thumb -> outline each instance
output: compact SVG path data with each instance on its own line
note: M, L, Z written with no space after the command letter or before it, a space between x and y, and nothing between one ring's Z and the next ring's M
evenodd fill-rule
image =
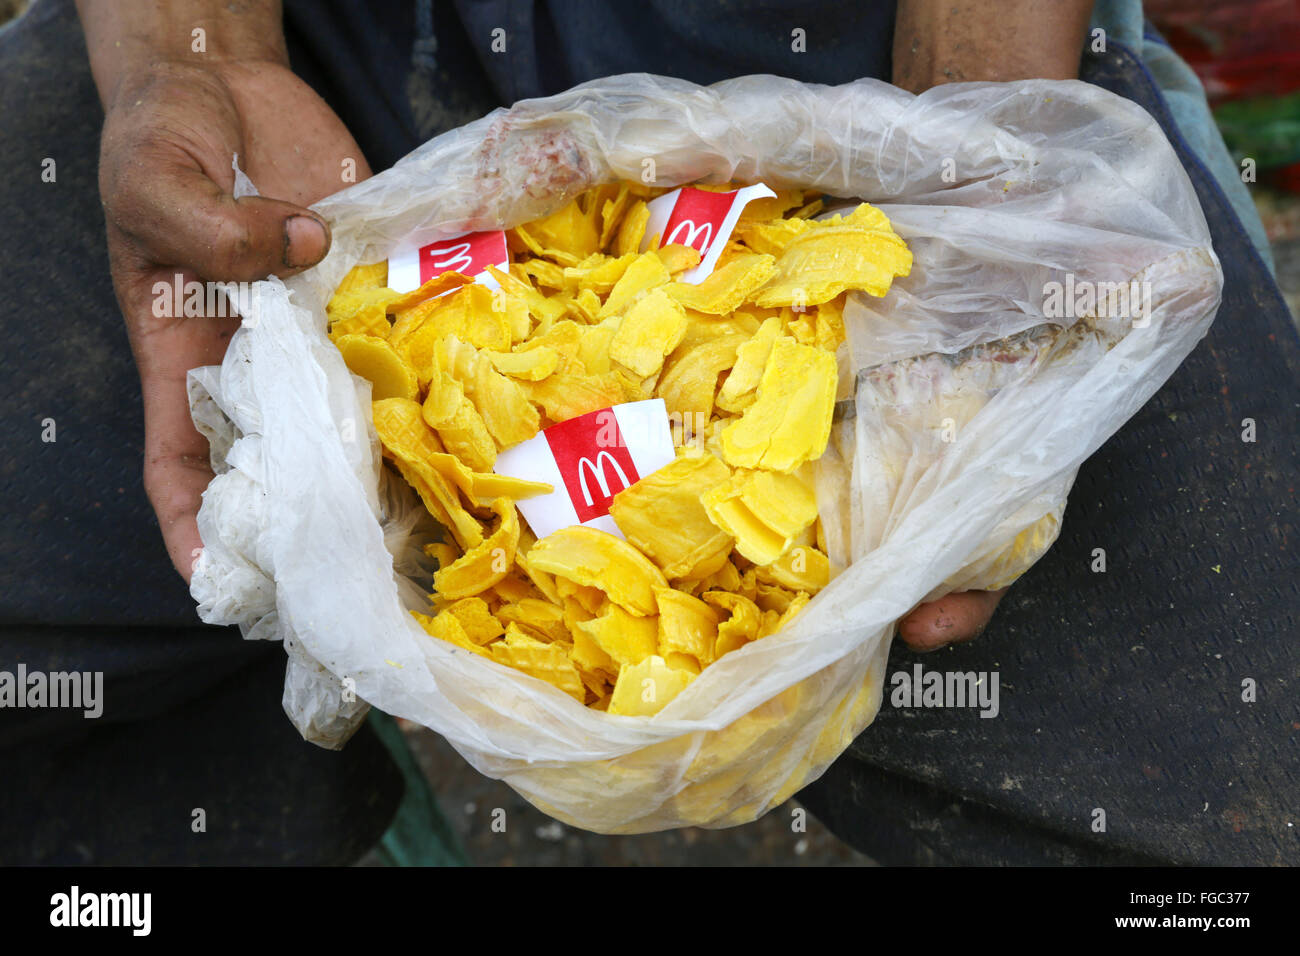
M122 204L128 209L133 205L139 212L118 218L118 225L134 237L154 262L181 265L192 269L203 279L222 281L254 281L272 274L286 278L320 262L330 247L330 230L321 215L288 201L255 196L235 198L198 170L181 166L154 180L151 188Z
M937 600L919 605L900 621L897 634L914 652L932 651L950 644L963 642L978 636L989 622L999 602L1008 589L1004 588L996 591L971 591L952 593Z

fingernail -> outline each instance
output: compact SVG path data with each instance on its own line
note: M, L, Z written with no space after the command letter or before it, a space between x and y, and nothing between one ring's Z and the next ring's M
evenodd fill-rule
M325 251L327 243L326 231L320 222L308 216L299 215L288 218L285 223L285 241L283 259L286 266L293 268L299 268L313 265L321 259Z

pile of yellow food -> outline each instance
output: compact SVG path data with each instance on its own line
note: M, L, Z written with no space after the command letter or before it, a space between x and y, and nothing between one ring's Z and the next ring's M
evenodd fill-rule
M347 274L328 306L331 336L352 371L373 383L373 420L386 457L450 535L425 549L438 563L429 613L412 613L430 635L550 683L589 707L623 715L655 714L717 658L782 629L831 577L810 471L828 443L837 388L836 351L844 341L842 309L849 290L883 297L894 277L908 274L912 256L881 212L864 203L846 215L815 221L823 201L794 189L748 203L712 275L694 286L677 280L700 259L687 245L641 248L648 218L647 201L665 190L628 183L594 187L551 216L507 231L510 272L491 269L499 290L447 272L407 295L388 290L386 264L360 265ZM616 404L662 397L673 423L677 460L616 495L610 513L626 539L578 525L536 540L517 514L516 501L552 487L492 473L496 455L553 424Z

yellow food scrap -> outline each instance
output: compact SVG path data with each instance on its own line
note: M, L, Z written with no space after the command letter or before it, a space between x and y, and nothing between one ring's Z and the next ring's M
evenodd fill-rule
M430 465L451 479L473 504L487 507L495 498L506 497L516 501L550 493L555 489L548 483L525 480L495 473L471 472L452 455L432 455L428 460Z
M441 524L450 529L460 547L467 550L476 546L483 540L481 524L461 506L457 491L446 479L424 461L407 460L399 458L395 462L399 472L409 485L415 488L426 508Z
M490 657L490 653L469 637L457 617L445 610L431 617L414 611L410 613L425 631L432 636L448 642L460 648L483 657Z
M765 319L750 339L739 346L735 362L716 398L717 406L727 411L740 412L752 403L774 343L784 330L784 323L778 316Z
M500 519L497 529L480 543L450 565L434 573L434 589L444 597L453 599L479 594L505 578L514 563L520 530L516 508L509 499L501 498L492 503L492 510Z
M597 317L602 320L610 316L620 314L645 293L669 282L671 277L666 267L655 252L651 251L636 256L613 287Z
M598 320L598 316L602 303L601 297L593 289L580 289L574 300L574 308L581 313L584 322L589 325L595 324Z
M830 579L830 565L826 554L814 547L802 545L793 548L779 559L771 564L756 568L758 581L781 586L791 590L814 594L826 586Z
M399 294L388 288L362 288L355 291L338 291L325 306L330 323L331 337L336 341L341 335L360 334L381 337L388 337L391 327L386 314L390 304L398 298Z
M761 620L756 639L760 639L775 634L780 627L780 613L774 610L762 611Z
M770 283L755 296L754 302L761 307L795 305L811 306L829 301L849 289L860 290L881 298L886 294L895 276L908 276L912 262L911 253L880 212L867 204L862 204L851 214L822 221L789 220L806 223L807 227L787 245L776 264L775 274Z
M655 249L655 253L660 258L668 272L673 276L697 267L701 261L700 253L693 247L681 244L673 244Z
M591 218L585 214L576 200L546 218L529 223L526 231L543 247L559 249L581 258L595 253L599 245L599 233Z
M653 397L653 389L657 376L653 375L642 379L622 368L616 368L613 373L618 380L622 389L622 402L634 402L648 400Z
M516 562L518 567L524 574L529 584L548 600L557 605L563 603L557 591L554 577L542 571L532 568L527 559L527 550L521 547L516 556Z
M471 597L454 601L444 611L456 618L469 640L479 646L489 643L504 633L504 626L493 614L487 602L479 597Z
M741 586L741 575L732 560L726 560L716 572L704 579L701 587L696 593L702 593L710 590L737 591Z
M818 347L833 352L846 340L846 331L843 319L845 294L816 307L816 329L815 340Z
M511 573L495 585L485 596L495 609L504 604L516 603L527 597L540 597L541 593L521 573ZM522 535L520 550L523 548Z
M489 472L495 462L497 447L479 411L467 397L461 384L438 368L436 355L431 355L433 372L422 411L425 421L436 431L449 452L457 456L474 471Z
M584 334L584 328L573 321L563 320L552 323L544 330L539 330L527 340L515 346L514 351L518 353L525 353L545 349L553 351L557 354L558 369L563 370L565 360L577 358Z
M397 297L388 307L388 311L394 315L394 323L389 336L395 345L417 329L426 318L451 298L449 293L473 282L469 276L455 272L445 272L433 278L413 292Z
M580 625L572 629L573 650L571 654L573 660L580 670L589 674L599 672L617 675L619 666ZM584 681L590 689L600 691L588 682Z
M711 521L735 540L736 550L747 559L761 566L774 562L793 546L798 535L810 526L817 517L817 505L814 493L797 476L766 471L757 471L738 474L703 495L702 503Z
M664 399L670 414L701 416L706 421L712 413L719 375L734 365L739 347L746 339L740 335L724 335L702 341L683 352L679 350L672 356L657 384L655 394Z
M389 306L389 312L398 315L425 302L437 299L449 292L471 283L472 279L460 273L451 271L442 273L430 279L414 290L399 295Z
M789 210L798 206L803 202L803 191L798 189L777 190L774 197L759 197L748 202L741 212L740 221L753 220L766 221L776 219Z
M713 661L719 620L721 616L715 608L695 597L675 589L665 588L655 592L660 611L658 621L658 653L667 659L672 652L690 655L701 665L706 666Z
M651 616L635 616L613 602L600 615L574 626L575 636L580 631L619 667L624 667L638 664L657 651L658 618Z
M497 610L497 618L506 624L514 624L522 631L538 639L548 641L568 641L570 637L564 618L563 609L547 601L531 597L526 597L514 603L503 606Z
M824 453L829 436L838 378L835 356L818 348L802 345L783 337L773 343L754 403L744 410L740 419L726 427L720 434L724 460L733 467L764 468L789 473L803 463L818 458Z
M751 250L779 258L790 244L810 228L813 224L801 219L781 219L769 221L751 220L742 217L734 232L734 236L742 241Z
M596 588L604 592L609 599L634 615L647 616L656 614L654 588L667 586L667 582L660 570L630 544L609 533L585 526L571 526L557 531L538 541L529 551L527 560L530 567L583 586Z
M549 483L528 481L489 472L476 472L467 467L460 458L446 452L444 445L425 420L421 405L408 399L392 398L373 403L372 414L377 433L387 457L428 466L456 487L475 505L488 505L494 498L507 497L517 500L551 492L553 488Z
M486 270L499 284L501 288L507 295L520 298L525 304L528 312L544 330L564 316L565 310L563 304L540 293L525 276L521 278L512 272L503 272L494 265L488 265Z
M668 667L688 673L693 676L698 676L702 670L701 664L694 656L678 652L671 652L663 656Z
M526 226L521 225L506 231L507 247L511 253L517 253L528 252L539 259L547 259L561 266L573 265L580 258L558 249L547 249L529 232Z
M762 613L754 603L743 595L714 590L705 592L702 596L704 602L730 614L718 626L714 650L715 660L733 651L756 639L762 622Z
M810 595L804 592L798 592L794 596L785 610L780 613L780 617L777 623L777 631L784 629L807 605L810 600Z
M590 291L599 297L608 295L636 259L635 254L613 257L596 254L571 267L564 269L565 290L576 296L583 291Z
M387 259L375 263L367 264L358 264L349 270L335 291L335 296L348 293L376 289L381 289L387 287L388 275Z
M626 184L621 184L613 199L606 199L601 204L601 229L598 243L600 248L607 248L615 236L624 214L634 198Z
M651 716L657 713L683 691L695 677L690 672L670 667L662 656L652 655L640 663L621 668L608 709L608 713L626 716Z
M417 307L417 311L428 308L428 313L409 327L409 331L398 333L396 325L389 341L416 371L422 388L427 388L434 376L436 364L434 354L439 342L450 334L479 348L500 351L510 350L512 339L508 312L491 308L494 302L489 289L476 284L445 298Z
M390 456L411 461L422 461L433 455L445 452L444 448L437 436L425 421L419 403L405 398L389 398L372 403L372 415L377 434L386 454Z
M449 335L437 344L438 366L462 386L466 397L480 413L487 429L501 450L530 439L538 432L540 421L536 410L518 384L512 379L498 372L486 354L480 353L474 346Z
M488 351L484 352L495 369L502 374L529 381L539 381L547 377L555 371L559 363L559 354L553 349L545 347L521 352L502 352Z
M749 311L738 311L726 317L711 316L687 309L686 313L688 324L687 331L676 351L678 355L682 355L699 344L713 339L730 335L742 336L742 343L749 340L760 328L760 320Z
M745 569L741 575L741 580L736 592L744 596L750 600L756 602L757 598L757 577L755 569L751 566ZM739 560L748 564L747 560L739 555Z
M513 337L506 295L476 283L435 301L436 305L420 327L405 341L405 349L411 353L411 362L420 370L427 359L429 349L433 348L447 336L451 335L478 348L495 351L507 351L512 347Z
M394 398L413 400L419 396L419 385L415 371L384 339L365 334L347 334L337 337L335 343L350 371L372 383L372 401Z
M610 372L613 368L611 361L610 346L622 320L612 319L597 325L582 329L579 341L576 357L587 373L599 375Z
M782 319L788 332L798 343L806 345L816 345L816 313L812 307L799 312L787 307L783 310Z
M733 257L698 284L674 283L668 287L668 293L687 308L712 315L722 315L733 311L750 299L754 292L764 286L777 273L777 261L773 256L757 253L743 253Z
M435 560L439 568L451 563L459 556L460 552L455 546L446 542L438 541L426 544L423 549L425 555Z
M634 201L622 218L611 252L619 256L638 252L643 241L646 227L649 219L649 210L646 202L639 199Z
M771 584L759 581L756 585L754 601L759 608L765 612L775 611L779 614L788 608L795 595L803 592L793 592L778 585Z
M665 357L676 348L686 331L687 323L684 309L661 289L654 289L630 307L624 315L609 344L608 354L613 359L642 378L653 374L661 369Z
M515 624L509 624L502 640L489 645L493 660L551 684L574 698L580 703L585 703L586 692L576 667L563 645L541 641L524 633Z
M819 198L809 203L794 211L790 214L791 218L798 219L810 219L821 213L825 205L825 201Z
M701 501L703 495L730 479L730 470L713 456L705 454L695 457L682 457L617 493L609 509L619 529L633 545L654 561L669 579L704 577L715 573L726 561L733 543L729 534L720 530L709 518Z
M623 388L617 376L611 372L590 375L577 358L563 361L555 373L538 382L520 381L519 385L529 400L541 406L543 413L553 422L560 422L621 403L623 395Z
M557 290L563 290L566 285L564 271L559 265L536 257L521 264L522 271L534 280L538 285Z

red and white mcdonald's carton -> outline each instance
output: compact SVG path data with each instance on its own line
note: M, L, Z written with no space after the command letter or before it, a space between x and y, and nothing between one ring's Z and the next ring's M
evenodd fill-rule
M549 427L531 439L497 455L495 472L517 478L550 483L555 490L551 494L518 501L518 507L531 530L540 539L564 527L582 524L622 536L608 510L615 494L673 461L675 454L665 402L662 398L611 406Z
M641 251L645 251L655 235L661 236L661 245L682 244L696 249L702 255L699 266L682 274L680 281L697 285L711 274L745 206L754 199L776 196L775 192L762 183L729 192L714 192L691 187L677 189L653 200L648 205L649 214Z
M485 271L489 264L507 272L509 265L509 258L504 230L467 233L423 242L418 235L406 239L394 249L388 260L388 287L399 293L410 292L444 272L454 271L473 278L477 282L496 289L498 283Z

